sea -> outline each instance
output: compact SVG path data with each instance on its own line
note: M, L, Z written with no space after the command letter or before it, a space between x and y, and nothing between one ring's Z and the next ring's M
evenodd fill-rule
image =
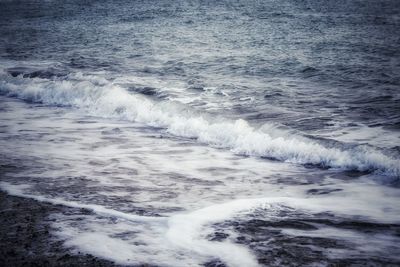
M0 0L0 189L13 195L72 208L70 212L50 214L51 235L73 253L87 253L122 265L234 267L277 266L400 266L400 2L396 0L242 0L201 1L183 0Z

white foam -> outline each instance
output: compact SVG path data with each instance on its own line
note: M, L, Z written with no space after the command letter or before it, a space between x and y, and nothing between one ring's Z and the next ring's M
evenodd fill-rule
M123 264L138 263L162 264L168 266L200 266L208 260L219 259L229 266L258 266L258 262L250 250L244 246L235 243L231 237L219 242L207 240L207 236L215 231L209 226L213 224L251 213L255 210L261 209L265 211L265 220L282 219L280 211L284 207L289 207L301 212L308 212L312 214L322 212L331 212L336 215L352 218L361 216L367 220L391 223L399 223L399 207L393 206L394 200L398 198L398 193L394 188L382 191L380 187L364 184L363 186L347 185L347 189L342 192L324 197L312 198L290 197L269 197L249 199L240 199L218 204L212 205L189 212L174 214L167 218L147 217L115 211L96 205L83 204L78 202L40 196L26 193L30 188L22 185L14 185L2 182L0 187L12 195L30 198L40 201L77 208L87 209L105 217L118 218L110 221L85 214L76 224L76 215L59 215L53 226L58 229L57 235L64 241L66 246ZM327 235L346 237L349 232L331 232ZM323 236L327 233L316 231L311 234ZM379 245L387 237L383 236L375 243ZM366 251L373 251L368 247L362 247ZM369 195L375 196L372 200ZM289 235L297 232L288 232Z
M239 246L228 241L220 242L211 242L204 239L204 227L211 224L228 219L240 211L251 208L259 203L259 200L239 200L227 204L215 205L186 214L172 216L169 220L169 229L167 233L167 236L171 242L183 249L191 248L191 250L204 255L211 255L217 258L219 258L230 266L259 266L255 257L246 247Z
M388 156L369 147L363 146L346 150L333 147L328 148L316 142L292 135L276 136L276 131L269 133L269 127L262 127L262 129L256 129L243 120L230 121L222 118L216 119L207 119L205 115L197 114L186 108L173 102L155 102L143 96L130 93L118 85L105 81L103 77L90 76L79 74L70 74L66 80L25 79L20 77L12 77L8 75L1 75L0 92L12 96L31 101L54 105L74 106L96 116L134 121L147 125L165 128L167 132L178 136L193 138L212 146L230 149L235 153L252 156L269 157L288 162L302 164L312 164L344 169L353 169L363 171L376 171L382 174L398 177L400 176L400 160Z
M267 211L266 220L277 219L282 219L280 212L283 206L293 208L297 211L316 213L323 212L331 212L336 215L347 217L357 216L361 216L368 220L381 222L396 223L400 221L398 208L389 212L388 207L392 206L393 201L390 197L386 196L389 200L385 199L381 191L373 186L364 185L360 188L356 188L351 192L351 185L348 192L327 197L317 198L277 197L269 197L249 199L240 199L219 204L212 205L186 214L172 216L169 220L169 229L166 236L176 245L185 248L190 248L200 254L213 255L221 259L230 266L257 266L258 264L255 258L250 251L243 247L238 246L228 241L222 242L211 242L204 239L205 234L210 234L213 232L207 232L206 226L231 219L244 214L250 213L254 210L260 208ZM366 192L376 195L376 198L372 203ZM325 236L323 232L318 232L319 236Z

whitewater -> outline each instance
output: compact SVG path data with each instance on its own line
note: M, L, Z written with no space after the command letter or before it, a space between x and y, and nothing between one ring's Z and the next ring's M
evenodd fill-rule
M363 171L375 171L398 178L400 174L400 160L395 159L367 146L360 146L346 150L334 147L326 147L313 141L302 138L298 138L282 131L283 136L272 136L268 131L271 126L266 124L257 129L249 125L247 121L241 119L234 121L230 121L221 117L212 121L207 119L207 114L203 116L176 103L171 103L162 101L156 102L137 94L130 93L118 85L118 80L110 83L103 78L90 75L86 77L80 73L68 77L62 80L45 80L38 78L29 79L23 78L23 73L16 77L10 78L3 74L0 90L3 95L20 98L27 101L58 106L70 106L81 109L93 116L126 120L142 123L148 126L165 128L166 132L182 137L192 138L215 147L229 149L238 154L251 156L266 157L293 163L306 164L311 164L322 167L333 167L343 169Z

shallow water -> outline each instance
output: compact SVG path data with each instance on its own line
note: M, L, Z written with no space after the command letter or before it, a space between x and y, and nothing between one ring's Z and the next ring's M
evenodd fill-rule
M74 214L54 214L53 235L63 241L66 247L100 256L122 264L144 263L165 266L259 266L284 266L344 264L399 264L399 233L400 121L400 57L399 53L400 5L395 1L326 1L316 3L301 1L172 2L112 1L67 1L62 4L52 1L1 1L0 6L0 136L1 188L11 194L76 208Z

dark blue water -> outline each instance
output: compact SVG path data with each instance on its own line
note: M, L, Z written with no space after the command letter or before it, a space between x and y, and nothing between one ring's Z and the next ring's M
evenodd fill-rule
M16 166L22 173L12 173L2 179L10 186L29 186L19 195L48 197L55 195L63 201L108 208L131 214L129 206L133 203L148 214L156 213L170 221L168 230L153 225L148 229L136 229L141 235L122 238L107 223L89 218L79 231L86 235L95 223L106 224L106 230L86 239L95 243L100 240L111 243L109 252L89 249L66 229L63 237L76 240L66 245L123 263L133 260L138 262L184 266L208 263L233 265L295 265L298 257L305 257L299 264L362 264L372 260L376 265L399 264L397 236L386 223L398 226L400 215L396 204L399 198L400 154L400 3L394 0L302 1L43 1L33 1L0 1L0 89L1 155L5 164ZM253 215L252 201L238 209L233 200L251 198L263 199L284 215L276 217L265 207ZM174 235L180 216L186 216L196 227L184 230L187 239L181 240ZM161 252L169 241L178 246L157 257L152 249L137 250L135 238ZM236 261L225 255L232 249L248 261ZM208 219L200 220L194 215L203 210L211 210ZM216 250L213 243L230 240L230 245ZM309 203L310 198L318 203L330 200L324 209ZM339 198L347 207L340 211L334 207ZM64 228L72 227L71 218L63 218ZM127 249L122 255L112 251L116 247ZM218 218L219 209L233 211ZM368 241L367 231L373 231L374 242ZM298 236L294 243L287 244L290 235ZM293 199L265 200L266 196ZM170 239L160 241L163 230ZM292 254L279 254L286 247ZM82 189L82 183L94 190ZM272 249L266 245L273 238ZM303 199L297 207L295 199ZM313 217L304 210L312 210Z
M1 57L5 59L49 61L60 63L61 72L104 70L110 73L110 77L119 73L123 73L174 82L179 81L185 91L215 88L228 94L226 101L231 101L232 105L225 112L259 122L274 121L305 131L332 128L334 124L343 122L398 130L399 126L400 44L400 5L395 1L226 1L216 3L212 1L67 1L61 5L56 1L1 1ZM285 110L280 114L271 111L271 106ZM319 117L311 122L303 118L309 115ZM239 101L246 97L252 97L253 101Z

